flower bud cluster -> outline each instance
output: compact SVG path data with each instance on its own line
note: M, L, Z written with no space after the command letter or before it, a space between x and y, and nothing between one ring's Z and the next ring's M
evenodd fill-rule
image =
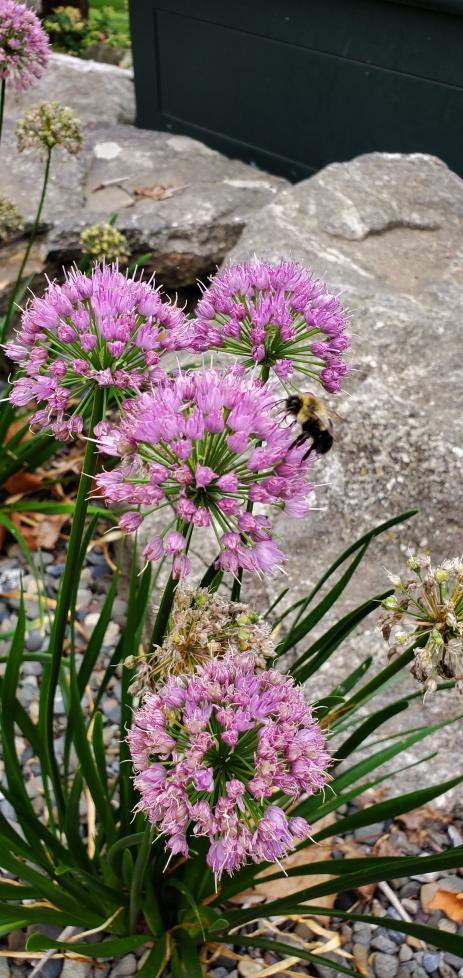
M129 250L128 243L125 235L110 223L103 224L95 224L90 227L83 230L80 235L80 241L83 253L94 260L101 261L113 262L117 260L121 263L127 263Z
M49 54L49 43L47 35L43 29L39 19L25 4L18 3L14 0L0 0L0 81L13 82L13 87L19 90L24 90L40 78L48 62Z
M82 142L81 123L72 111L58 102L54 101L49 103L41 103L28 110L18 122L16 129L18 150L20 153L30 150L38 151L42 157L47 157L55 147L60 147L72 155L76 155L81 148Z
M400 576L389 574L390 579L396 590L396 595L386 599L382 604L386 612L381 619L382 635L388 643L390 656L398 653L410 642L426 639L414 651L414 659L411 669L412 674L424 687L427 692L435 690L438 678L455 681L459 689L463 692L463 559L446 560L436 567L432 566L430 556L423 554L410 556L407 566L412 573L403 580Z
M293 262L282 261L275 265L256 258L239 265L230 265L213 276L198 305L193 346L198 352L214 348L234 356L247 366L261 365L268 374L272 371L286 385L294 373L319 382L330 392L337 392L348 369L343 356L350 344L345 332L346 318L338 298L329 291L323 282L315 278L309 270ZM294 382L301 383L301 376Z
M43 297L34 297L27 305L22 317L22 322L14 340L6 344L6 354L19 364L23 375L13 382L10 401L17 406L35 404L36 410L31 420L40 430L50 430L56 437L64 440L83 430L84 419L96 388L105 388L107 403L113 406L123 398L134 394L147 384L167 376L158 365L164 352L183 348L187 344L188 326L182 310L166 301L150 283L121 274L116 265L101 265L86 275L76 270L66 273L64 284L50 283Z
M138 807L165 838L170 854L188 856L196 836L208 838L207 862L218 882L223 872L233 873L250 859L257 863L281 859L311 830L304 818L288 816L281 804L281 793L293 801L317 791L327 782L326 769L330 761L322 731L314 719L301 691L292 679L273 669L257 672L254 656L250 653L228 653L221 659L210 658L191 674L170 677L155 693L148 693L140 709L135 713L128 739L136 774L135 783L141 797Z
M309 511L308 495L314 490L308 479L310 461L303 460L304 446L294 446L291 430L277 422L273 412L275 401L271 389L257 381L239 366L229 370L199 369L179 374L166 383L125 403L122 422L98 426L97 442L100 452L121 458L121 463L110 471L98 473L95 481L109 503L126 503L133 508L121 517L119 525L129 533L138 527L149 512L170 506L175 515L145 547L144 554L147 560L160 560L164 555L172 558L172 571L175 578L187 577L192 567L187 552L192 534L210 527L216 538L219 551L216 568L236 575L240 568L259 574L274 574L285 558L273 539L271 523L266 516L249 511L255 502L285 510L289 516L300 517ZM142 514L133 509L146 506Z

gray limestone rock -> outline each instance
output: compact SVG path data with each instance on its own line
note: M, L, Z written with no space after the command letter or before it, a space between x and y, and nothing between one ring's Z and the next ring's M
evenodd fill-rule
M121 125L86 128L84 146L78 157L72 158L58 149L52 163L52 176L43 214L44 245L50 267L81 257L79 236L82 229L96 223L107 221L113 213L117 214L116 226L125 233L133 256L151 254L150 268L156 269L158 281L169 287L188 286L220 264L238 240L248 220L287 186L286 181L266 174L239 161L231 160L188 137L143 130ZM17 155L13 126L9 124L1 149L6 163L1 189L30 223L33 217L40 192L43 164L32 154Z
M52 257L79 253L78 236L84 226L107 219L111 213L117 212L117 227L126 234L133 256L150 252L159 281L170 287L190 285L221 262L238 240L248 220L286 186L286 181L261 172L239 161L231 160L188 137L117 126L91 132L87 147L87 171L83 189L85 200L84 209L58 221L49 239L49 252Z
M25 92L17 93L8 92L5 110L6 118L16 120L30 107L40 102L58 100L73 110L83 122L101 125L119 123L133 123L135 118L135 102L132 72L109 64L85 60L65 54L53 53L50 58L49 66L40 79Z

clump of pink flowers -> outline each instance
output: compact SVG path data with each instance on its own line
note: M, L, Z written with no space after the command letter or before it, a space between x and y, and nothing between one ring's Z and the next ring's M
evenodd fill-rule
M40 78L48 62L49 54L49 42L48 37L41 25L39 18L23 4L18 3L13 0L0 0L0 80L4 82L11 82L17 90L23 90L29 87L36 79Z
M324 736L303 696L292 679L273 669L257 672L254 656L246 654L228 654L221 660L212 659L197 668L193 675L172 677L155 693L148 693L140 709L135 713L128 739L136 773L135 784L141 796L138 807L166 838L166 845L172 855L187 856L198 835L209 839L207 862L218 881L224 872L232 873L251 859L256 863L281 859L310 833L309 824L301 817L289 817L276 801L276 793L282 793L293 801L304 795L311 795L322 788L328 779L326 770L330 762Z
M306 268L293 262L283 261L275 265L261 259L254 258L241 264L228 266L214 276L198 304L193 347L198 351L217 349L234 356L247 366L260 365L264 376L273 371L283 383L289 382L293 374L299 375L297 383L301 383L301 375L313 381L319 381L329 393L339 391L348 368L342 356L351 343L345 333L346 317L338 298Z
M85 417L89 414L96 388L104 388L108 403L119 404L121 400L141 390L144 385L166 379L166 374L158 365L165 351L182 349L188 343L188 324L183 312L162 298L149 282L122 274L115 265L95 267L89 276L75 269L66 275L64 285L51 282L42 297L34 297L26 307L16 338L5 346L6 354L21 367L22 374L13 384L9 399L13 404L23 407L34 401L37 409L30 422L42 430L50 430L57 438L64 439L83 430Z
M97 428L97 446L101 452L121 458L121 463L109 471L97 474L96 481L108 502L159 511L163 507L170 507L173 514L160 535L150 540L143 553L149 561L168 555L173 556L173 575L177 578L188 576L190 565L187 550L193 530L211 526L216 537L219 553L216 566L235 575L240 568L256 573L271 573L283 563L285 557L273 540L271 524L267 516L250 512L251 504L260 503L284 509L290 516L301 517L309 511L308 497L314 488L308 480L309 460L302 461L305 446L294 447L291 429L280 424L272 412L275 404L271 389L244 372L244 368L236 367L227 372L210 369L200 369L182 373L149 393L144 393L123 405L122 420L117 424L102 423ZM139 527L144 517L133 509L122 516L119 524L129 532Z

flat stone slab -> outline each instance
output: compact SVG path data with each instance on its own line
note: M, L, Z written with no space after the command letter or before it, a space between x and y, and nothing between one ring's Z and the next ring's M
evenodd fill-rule
M76 259L81 255L79 236L82 229L117 214L116 226L126 234L132 255L152 254L150 266L156 270L158 281L169 287L188 286L220 264L238 240L249 219L288 185L285 180L266 174L240 161L232 160L188 137L144 130L124 125L85 128L85 147L77 158L57 150L43 216L48 260L53 263ZM34 155L17 155L13 126L9 123L2 144L2 155L6 163L3 190L27 220L32 220L40 192L42 164Z

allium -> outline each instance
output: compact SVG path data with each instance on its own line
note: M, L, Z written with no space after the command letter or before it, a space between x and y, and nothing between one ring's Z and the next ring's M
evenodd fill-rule
M346 319L339 301L309 270L295 263L282 261L277 265L255 258L241 265L229 265L214 276L198 304L193 345L197 351L219 349L238 358L247 366L258 364L267 372L273 370L285 386L290 382L293 372L321 382L328 392L340 391L342 379L348 370L342 356L350 344L345 332Z
M281 860L310 831L303 818L290 819L277 804L276 792L295 800L302 795L312 795L323 787L328 778L326 769L330 762L324 736L304 698L301 688L296 687L293 680L273 669L257 673L252 653L226 654L222 660L210 659L191 676L172 677L155 693L148 693L141 707L136 713L128 738L136 774L135 785L141 796L138 807L165 838L170 853L187 856L198 835L209 839L207 862L218 881L224 872L232 873L249 860L256 862Z
M230 653L252 652L257 665L265 669L266 661L275 655L275 646L271 639L271 628L251 609L243 603L227 601L206 589L194 590L183 585L176 590L169 631L161 647L156 647L152 654L136 659L132 656L127 665L138 665L138 672L132 687L135 692L144 687L154 687L169 676L185 673L193 673L195 668L212 657L219 659Z
M12 83L17 90L23 90L27 88L42 75L49 59L49 43L47 34L43 29L37 16L23 4L18 3L13 0L0 0L0 80Z
M227 372L201 369L178 375L167 384L128 402L121 422L116 425L106 425L97 442L101 452L121 458L121 464L97 476L97 483L109 503L122 503L158 511L164 505L176 510L173 521L166 524L159 536L151 539L144 552L148 560L175 553L173 569L175 577L187 576L189 564L179 564L179 555L185 556L192 533L211 526L220 550L216 566L235 575L239 568L265 574L274 572L285 559L272 537L271 526L267 516L249 513L249 503L261 503L287 509L289 514L303 516L309 508L306 498L314 488L307 481L309 461L301 462L304 446L292 448L293 438L290 428L281 426L271 413L274 402L270 389L236 367Z
M24 375L13 383L9 400L19 407L34 401L37 409L31 420L40 429L49 429L56 437L64 439L81 430L93 388L105 388L116 402L141 389L144 384L165 378L165 372L158 367L161 356L167 351L179 349L185 345L188 331L186 318L181 310L165 301L149 283L124 276L115 265L95 267L89 275L74 270L67 274L63 286L51 282L41 298L35 296L26 307L16 338L5 346L6 354L21 367Z
M96 224L83 230L80 235L80 241L83 253L95 260L112 262L118 260L125 263L128 257L128 243L125 235L112 225L108 223L104 224Z
M16 129L18 150L20 153L30 150L37 150L41 156L47 156L56 147L60 147L72 155L76 155L80 150L82 143L81 125L80 121L69 108L62 106L57 100L49 103L38 104L25 113L23 117L18 121Z
M13 204L0 192L0 242L5 242L16 233L21 232L24 226L23 220Z
M414 659L411 669L412 674L428 692L435 690L437 677L455 680L458 689L463 693L463 559L446 560L434 569L428 555L413 555L408 562L408 568L414 574L403 580L397 575L388 575L396 589L396 596L389 597L382 603L387 613L382 616L381 622L383 635L390 645L389 656L398 653L405 644L424 638L427 642L414 650Z

